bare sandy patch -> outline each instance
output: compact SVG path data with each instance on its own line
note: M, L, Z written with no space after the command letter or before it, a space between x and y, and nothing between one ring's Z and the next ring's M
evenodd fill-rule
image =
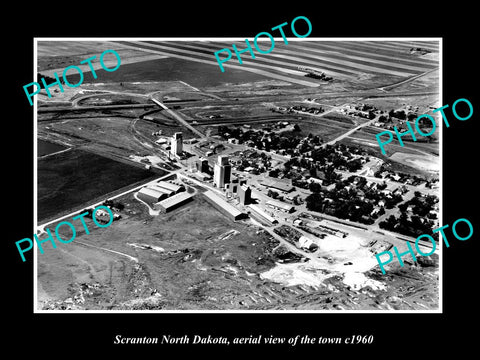
M410 154L399 152L395 152L390 158L390 159L398 162L404 164L409 165L416 168L421 170L432 171L439 171L440 165L439 157L428 155L420 155Z
M319 288L325 280L337 274L343 278L343 283L355 290L359 290L365 287L370 287L374 290L385 290L385 285L381 282L367 277L364 273L378 265L377 261L372 251L371 244L376 240L381 242L381 238L363 230L355 230L323 219L322 224L349 232L346 237L327 235L322 239L312 236L308 236L314 243L318 245L318 249L308 263L277 264L274 268L261 274L261 278L284 284L285 286L304 285Z

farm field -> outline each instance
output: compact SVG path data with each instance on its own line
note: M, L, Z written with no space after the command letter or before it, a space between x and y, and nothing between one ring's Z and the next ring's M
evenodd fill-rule
M149 171L91 153L79 150L72 150L43 159L38 161L38 221L43 221L62 212L77 208L98 198L102 198L111 192L153 176L160 176Z
M182 80L196 87L208 87L226 84L248 83L273 79L292 84L321 89L325 84L315 79L306 78L297 67L305 66L324 71L339 82L346 82L350 90L356 88L372 88L392 84L434 69L438 66L438 41L422 42L422 47L432 52L427 56L420 56L410 51L411 47L418 46L417 42L373 41L293 41L287 45L280 42L269 55L259 55L254 59L244 57L244 65L232 60L225 63L226 72L222 73L212 53L224 47L231 47L231 43L219 41L121 41L102 44L83 42L76 44L78 48L71 59L62 56L52 57L57 50L56 56L66 52L70 45L62 42L47 43L40 50L40 70L63 66L79 60L83 54L98 53L106 47L115 49L125 61L115 72L106 72L102 69L98 69L98 77L102 79L101 83L124 82ZM432 81L427 79L416 82L418 89L424 89ZM86 71L84 82L89 83L96 80ZM74 83L78 80L78 75L71 75L67 78Z
M37 144L38 149L37 154L38 158L39 157L53 153L66 149L64 146L60 145L59 144L41 140L42 139L38 139Z
M435 60L427 61L419 60L409 54L406 47L390 46L389 42L377 42L373 44L366 44L362 42L341 42L315 41L301 42L293 41L287 45L282 43L276 45L275 50L267 55L255 56L257 61L274 65L285 65L285 63L297 65L308 62L310 66L318 66L334 76L347 76L356 75L360 72L367 73L386 74L400 76L408 76L425 71L435 66ZM199 57L203 54L209 54L216 49L232 46L228 41L211 41L192 44L184 42L169 42L161 45L167 48L172 53L178 53L182 51L195 52ZM372 54L371 46L378 48L382 54ZM436 46L431 43L431 48L435 50ZM258 65L252 61L252 66ZM241 43L236 41L237 47ZM293 68L290 73L295 74ZM385 58L390 55L389 61ZM391 60L394 55L396 60ZM152 41L148 45L156 43ZM282 70L287 73L287 70Z
M149 81L183 81L195 87L213 86L229 82L248 82L260 80L264 80L266 77L255 74L249 74L239 70L232 72L221 77L217 76L219 71L218 67L208 64L198 64L184 59L172 58L167 58L157 59L122 65L114 72L107 72L101 69L97 72L98 78L101 78L103 83L135 82L140 81L144 82ZM85 73L84 83L92 83L96 81L93 77L91 73ZM75 83L79 81L79 75L74 74L67 77L70 82Z

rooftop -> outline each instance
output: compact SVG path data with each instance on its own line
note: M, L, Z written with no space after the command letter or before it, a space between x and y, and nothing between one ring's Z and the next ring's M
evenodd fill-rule
M159 181L156 185L162 188L164 188L168 190L176 192L180 191L180 190L183 186L178 185L163 181Z
M160 186L156 185L150 185L148 188L155 190L155 191L167 194L169 196L175 191L170 190Z
M209 190L204 193L204 195L209 199L214 202L234 217L236 217L241 215L244 214L232 205L227 202L217 194L210 190Z
M266 205L268 205L276 207L287 210L288 211L292 210L294 207L294 206L280 201L274 200L268 200L266 203Z
M176 194L158 203L160 205L164 208L167 209L180 203L194 196L194 194L189 193L185 192L181 192L181 193Z
M290 184L290 181L286 182L286 181L269 177L270 178L266 178L261 181L261 184L265 186L274 188L287 192L293 191L294 187Z
M257 205L253 204L249 204L248 207L249 207L257 213L263 217L271 223L278 223L278 221L276 219L269 215L264 211Z
M159 198L166 194L165 193L153 188L149 187L144 187L140 189L139 192L140 193L157 198Z
M241 188L245 191L247 191L249 188L249 186L245 184L241 185Z

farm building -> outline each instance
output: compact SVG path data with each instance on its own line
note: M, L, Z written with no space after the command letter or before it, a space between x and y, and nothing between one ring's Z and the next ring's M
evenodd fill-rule
M277 210L280 210L289 213L294 212L295 210L294 206L291 205L280 201L272 200L268 200L266 203L266 205Z
M270 225L277 224L278 222L278 220L277 220L268 214L264 211L257 205L253 204L249 204L248 207L252 209L255 213L261 217L262 219L267 220Z
M151 203L155 203L167 198L169 196L163 192L161 192L149 187L143 187L143 188L139 190L137 194L138 198L146 202Z
M181 192L170 197L155 204L155 208L160 210L165 213L166 213L175 209L186 203L191 200L194 195L186 192Z
M163 181L159 181L156 185L156 186L172 191L176 194L182 191L185 191L185 187L182 185L177 185L169 182Z
M164 193L169 197L175 194L175 192L171 190L169 190L163 187L156 185L152 185L148 187L157 191Z

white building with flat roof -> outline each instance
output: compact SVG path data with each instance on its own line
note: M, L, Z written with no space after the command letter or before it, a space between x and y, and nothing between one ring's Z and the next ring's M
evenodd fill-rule
M224 188L225 184L230 183L231 173L231 166L228 159L228 156L224 155L219 155L217 161L214 165L214 184L219 188Z
M170 197L155 204L155 207L160 209L161 211L165 213L173 210L179 207L192 199L194 195L186 192L181 192Z
M174 156L180 156L183 152L183 139L181 131L176 133L175 132L171 140L171 154Z
M271 216L261 209L258 205L254 204L252 204L246 205L256 213L269 222L271 225L279 223L278 222L278 220Z
M266 201L266 206L268 206L277 210L280 210L289 213L290 213L296 210L295 209L294 206L280 201L274 200L270 200Z

